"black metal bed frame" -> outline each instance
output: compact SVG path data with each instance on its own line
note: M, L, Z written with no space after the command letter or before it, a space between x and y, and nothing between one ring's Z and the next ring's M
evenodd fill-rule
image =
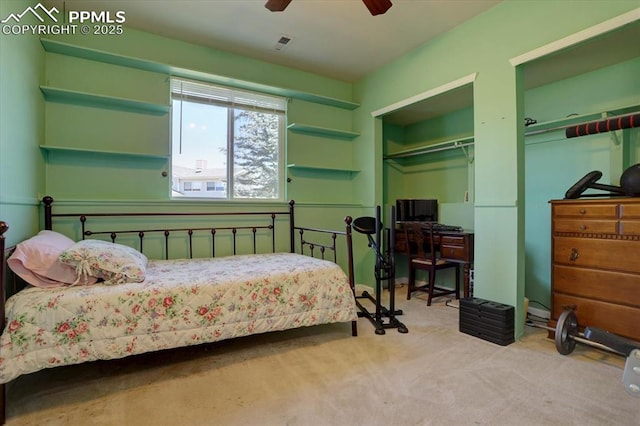
M189 259L194 256L193 243L194 233L208 232L211 239L211 257L216 257L216 238L221 233L231 233L233 255L237 255L237 238L239 232L248 232L252 239L252 249L254 254L258 253L257 246L258 231L265 230L270 234L272 252L276 252L276 217L281 216L288 217L289 237L289 249L291 253L296 253L295 232L299 235L299 253L313 257L320 256L324 260L328 252L332 253L334 263L338 262L337 237L344 237L346 245L347 264L349 284L355 299L355 286L352 239L352 220L350 216L345 217L345 231L339 231L308 227L295 226L294 217L294 201L289 201L287 211L225 212L167 212L145 213L134 212L124 213L54 213L53 208L54 199L48 195L42 198L44 217L44 228L52 231L54 218L75 218L79 220L82 238L107 235L113 243L121 235L134 234L138 237L141 253L145 236L158 233L164 236L165 259L169 259L169 245L170 237L178 233L187 233ZM176 227L141 229L126 229L103 231L93 231L88 229L88 218L110 217L114 218L131 217L147 218L152 217L215 217L233 218L238 216L247 217L269 217L269 224L233 226L220 226ZM0 265L0 333L5 329L5 304L8 297L22 289L24 285L13 273L8 280L9 270L5 262L15 247L6 247L5 234L9 228L8 223L0 221L0 252L4 256ZM6 384L0 384L0 424L4 424L6 417ZM353 320L351 329L353 336L357 336L357 321Z

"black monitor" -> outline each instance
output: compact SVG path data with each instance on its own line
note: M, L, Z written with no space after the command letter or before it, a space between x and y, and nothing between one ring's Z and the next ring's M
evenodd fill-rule
M427 221L438 222L438 204L437 199L398 199L396 202L396 221Z

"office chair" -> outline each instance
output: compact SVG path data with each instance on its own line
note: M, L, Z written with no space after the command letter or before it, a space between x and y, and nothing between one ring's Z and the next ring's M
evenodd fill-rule
M416 291L423 291L428 293L427 306L430 306L433 298L454 293L456 299L460 299L460 263L439 257L439 248L436 242L439 242L438 233L433 227L433 223L405 222L403 226L406 240L408 261L409 277L407 293L407 300L410 300L412 293ZM445 288L436 286L436 271L455 267L455 289ZM428 272L428 278L426 285L416 286L416 270L423 270Z

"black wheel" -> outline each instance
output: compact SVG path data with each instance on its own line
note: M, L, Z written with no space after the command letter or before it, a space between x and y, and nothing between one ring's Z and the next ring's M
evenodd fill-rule
M574 309L569 309L563 311L558 320L555 332L555 342L557 351L561 354L566 355L572 353L576 346L576 342L573 337L577 336L578 330L578 324L576 315Z

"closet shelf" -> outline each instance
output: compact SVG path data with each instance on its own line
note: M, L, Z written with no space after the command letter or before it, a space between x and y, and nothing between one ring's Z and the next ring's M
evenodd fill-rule
M114 108L122 110L134 110L143 113L162 115L168 113L170 109L169 105L156 104L129 99L109 96L58 88L46 86L40 86L40 89L44 95L47 101L70 103L78 104L79 103L92 105L105 108Z
M287 167L292 170L302 170L324 172L332 172L353 173L357 173L361 170L352 169L350 168L330 167L318 166L298 164L288 164Z
M474 144L474 136L450 140L406 150L390 153L384 156L384 160L395 159L400 159L442 151L454 149L461 149L469 161L472 162L465 148Z
M534 124L526 127L525 134L527 136L561 130L565 129L572 126L589 123L588 122L601 120L621 115L632 113L640 111L640 105L637 104L628 106L616 108L601 112L589 113L578 115L573 115L558 119Z
M46 52L61 54L104 63L149 71L178 77L189 78L216 84L223 84L229 86L297 99L335 107L352 111L361 105L353 102L291 89L282 88L239 80L227 77L213 75L205 72L191 70L171 65L123 55L117 54L43 38L41 42Z
M304 124L298 123L293 123L286 127L291 131L304 134L315 136L327 137L352 140L360 134L354 132L335 129L327 128Z
M84 154L97 155L105 155L123 157L145 158L150 159L161 159L165 160L169 158L169 155L152 154L142 153L126 152L102 150L78 148L56 146L44 145L40 145L40 149L49 152L60 152Z

